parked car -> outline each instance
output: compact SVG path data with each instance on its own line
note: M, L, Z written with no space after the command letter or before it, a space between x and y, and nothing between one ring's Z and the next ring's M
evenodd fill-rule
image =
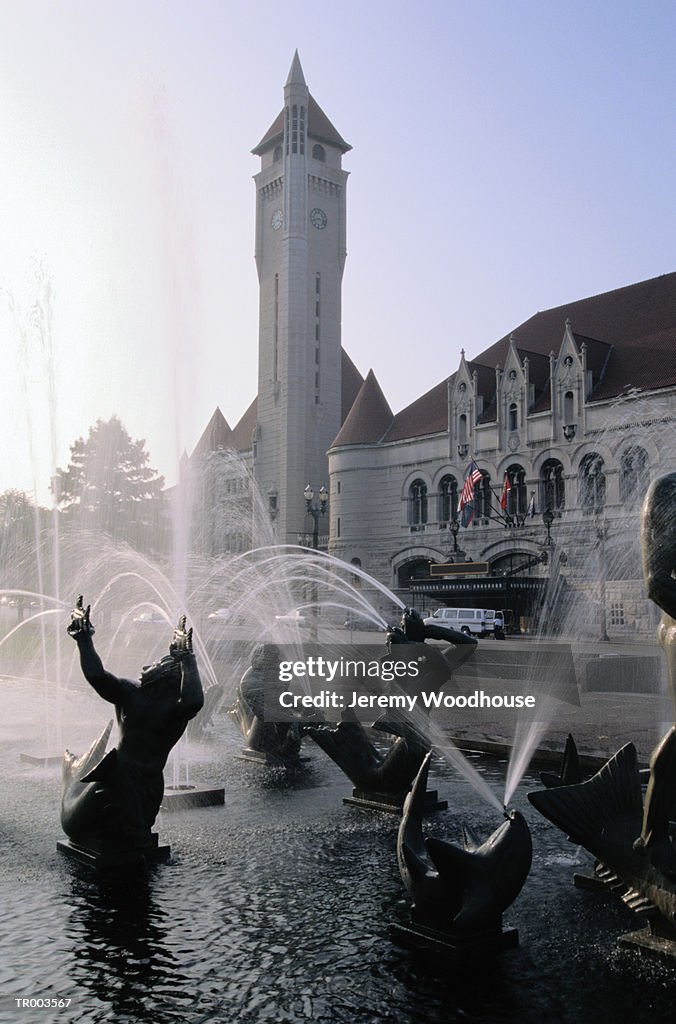
M228 608L220 608L208 614L208 620L226 620L230 619L231 615L231 610Z
M297 610L295 609L283 614L279 614L275 616L275 621L280 624L305 625L307 621L306 617Z
M490 635L494 630L495 611L484 609L450 608L444 607L436 610L431 617L424 620L426 624L443 625L456 629L467 635L476 635L483 637Z
M155 610L150 610L141 613L133 618L131 629L126 633L125 646L129 646L144 637L144 642L152 641L153 643L158 642L165 636L170 637L172 628L165 615Z
M135 626L139 626L142 628L151 628L161 626L165 628L169 628L169 623L166 616L159 612L153 610L151 611L143 612L132 620Z

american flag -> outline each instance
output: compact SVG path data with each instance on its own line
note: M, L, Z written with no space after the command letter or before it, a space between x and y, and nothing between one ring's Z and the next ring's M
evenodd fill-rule
M462 514L461 524L466 527L471 521L473 513L473 502L475 485L482 479L482 474L475 462L472 462L468 468L465 479L458 506L458 512Z

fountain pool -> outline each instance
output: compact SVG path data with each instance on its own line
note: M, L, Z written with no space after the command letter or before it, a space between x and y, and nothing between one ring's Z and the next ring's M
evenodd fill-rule
M6 924L0 942L2 1020L132 1024L211 1021L215 1024L410 1022L542 1022L643 1021L673 1019L672 971L614 946L615 935L631 926L634 918L620 904L574 889L571 882L576 849L528 807L524 792L538 783L528 772L513 802L527 816L533 834L534 858L531 876L505 919L520 930L520 948L458 972L396 947L387 936L390 923L405 918L409 908L396 863L397 818L341 806L346 781L338 768L308 742L306 771L291 776L239 762L240 736L224 714L218 714L208 739L189 744L194 779L218 777L226 786L226 807L159 814L159 832L175 851L172 861L131 883L95 875L57 855L59 769L30 767L17 760L33 729L32 701L40 700L41 682L3 681L0 889ZM481 836L497 826L496 813L444 761L436 760L433 781L450 801L449 810L429 820L427 832L457 840L460 820L467 819ZM92 730L92 708L83 691L66 691L67 709L85 743ZM72 1007L50 1018L43 1010L16 1009L15 998L71 997ZM471 758L496 793L503 791L506 763Z

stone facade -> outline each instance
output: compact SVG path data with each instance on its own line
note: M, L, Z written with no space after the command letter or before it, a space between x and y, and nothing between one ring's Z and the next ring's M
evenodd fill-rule
M652 632L656 614L643 595L637 534L640 503L650 479L676 468L676 273L540 312L471 360L462 355L455 372L394 416L371 370L364 381L341 347L341 283L346 254L346 173L341 162L349 147L311 96L296 53L285 88L283 109L257 147L255 255L260 287L258 396L232 431L218 409L183 469L194 513L193 548L208 556L245 549L253 543L311 543L312 523L305 510L303 491L308 481L316 489L330 481L329 513L318 529L332 554L355 564L418 605L448 603L511 608L516 624L528 628L545 613L562 627L575 609L582 632L619 638ZM488 575L427 588L431 564L469 562L488 563ZM471 524L454 529L464 478L471 461L479 469ZM547 580L557 605L542 610ZM542 517L551 511L550 532Z
M586 609L582 628L591 636L605 630L612 639L652 632L655 617L642 591L637 523L642 497L652 477L676 469L676 387L631 388L595 401L611 362L612 348L600 370L589 365L590 342L576 336L572 322L562 317L557 355L520 351L517 332L502 348L502 365L462 360L445 387L446 428L425 432L426 418L439 426L439 389L422 399L390 422L378 441L359 442L359 433L370 420L383 423L383 397L362 390L361 428L352 432L349 418L330 451L331 507L331 553L349 562L356 559L363 568L410 600L410 582L429 578L429 563L488 562L490 579L511 576L520 567L526 576L550 580L554 571L564 582L555 616L569 619L575 606ZM476 486L471 524L458 529L455 544L451 528L470 461L484 474ZM463 603L432 589L427 596L418 581L419 603ZM463 600L472 606L481 606L480 593L468 578ZM667 379L676 371L675 345L665 350ZM524 619L538 614L536 595L521 612ZM408 424L411 436L397 436L397 418ZM671 295L676 294L676 274L662 282ZM553 512L549 535L541 513Z

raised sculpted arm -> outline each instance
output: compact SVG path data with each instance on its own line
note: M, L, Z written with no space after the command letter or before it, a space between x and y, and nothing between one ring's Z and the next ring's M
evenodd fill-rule
M676 568L676 472L656 479L649 487L644 504L641 523L641 536L644 578L648 596L667 614L676 619L676 580L673 573Z
M86 679L97 693L103 699L114 704L119 703L130 685L128 681L119 679L105 669L99 656L94 647L92 639L95 629L90 620L90 605L85 609L83 605L83 599L81 594L71 614L71 621L67 629L68 634L77 642L78 646L82 671Z
M186 616L181 616L170 646L170 652L175 659L179 660L181 668L181 688L178 706L179 711L187 719L192 719L200 711L204 704L204 695L200 677L192 645L193 628L186 631Z

